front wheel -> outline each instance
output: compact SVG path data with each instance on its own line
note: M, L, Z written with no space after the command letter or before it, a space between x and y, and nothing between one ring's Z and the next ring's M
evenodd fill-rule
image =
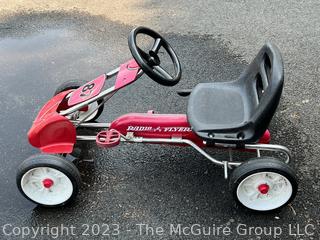
M80 178L80 173L74 164L63 158L55 155L43 154L38 154L30 157L22 162L18 168L16 180L19 191L28 199L40 205L47 207L54 207L64 205L73 200L77 195L81 181Z
M281 208L291 202L294 198L297 192L298 185L295 173L287 164L271 157L262 157L260 158L255 158L244 163L235 169L230 176L230 188L235 199L240 205L252 210L259 211L270 211Z

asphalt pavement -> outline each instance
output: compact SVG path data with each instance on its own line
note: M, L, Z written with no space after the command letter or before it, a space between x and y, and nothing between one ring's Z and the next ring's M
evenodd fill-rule
M70 229L69 236L65 233L59 235L59 239L88 239L88 231L92 239L272 239L277 230L282 229L278 239L319 239L319 168L318 155L320 143L318 118L320 113L319 90L319 2L307 1L291 4L286 1L196 1L146 1L131 9L141 13L130 22L126 17L122 19L113 13L114 19L77 11L40 12L36 11L18 12L1 18L0 29L0 99L4 113L0 115L1 124L0 133L0 177L0 236L4 239L21 239L21 234L14 235L13 229L45 227L49 230L62 225ZM161 113L185 113L188 99L179 97L175 92L180 88L191 88L200 82L227 81L235 79L266 40L274 41L282 51L285 64L285 86L281 104L270 126L274 143L283 144L292 150L293 160L291 164L297 171L300 183L299 192L294 202L280 211L268 214L256 214L236 206L228 189L228 182L224 180L222 169L213 165L191 149L153 145L123 145L107 150L102 150L93 145L86 146L88 157L96 162L76 162L82 174L83 183L79 196L73 204L62 208L52 209L39 208L22 197L15 186L15 171L21 161L37 151L28 144L26 134L40 108L52 95L58 84L70 79L91 79L114 68L131 57L127 42L129 31L139 23L160 31L175 49L182 63L183 76L179 85L169 88L158 85L146 76L113 97L106 106L100 121L110 121L126 112L145 112L151 109ZM169 235L170 224L189 228L194 224L213 229L211 236L178 234ZM54 239L56 234L45 231L35 239ZM229 235L216 232L219 226L228 227L233 231ZM102 232L109 234L115 233L119 226L119 236L102 236ZM95 237L92 229L98 226L102 229ZM248 229L264 229L261 235ZM155 233L160 226L164 229L163 235ZM218 157L227 158L227 154L219 152ZM71 226L75 227L75 236L71 236ZM146 223L151 228L146 232ZM24 239L32 239L30 234ZM298 230L301 235L295 236Z

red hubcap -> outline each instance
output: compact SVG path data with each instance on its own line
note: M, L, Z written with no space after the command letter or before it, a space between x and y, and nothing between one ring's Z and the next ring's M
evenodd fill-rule
M42 181L43 185L45 188L49 188L53 186L54 183L52 179L46 178L48 179L45 179Z
M265 184L262 184L258 186L258 189L261 194L267 194L269 190L269 185Z

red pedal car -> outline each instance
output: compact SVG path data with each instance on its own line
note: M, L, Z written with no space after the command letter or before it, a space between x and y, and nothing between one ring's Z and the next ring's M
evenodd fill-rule
M21 163L17 172L17 185L22 194L28 199L42 206L58 206L66 204L75 198L78 192L80 183L80 174L75 165L65 158L66 154L73 154L75 143L82 141L95 141L98 146L107 148L114 147L121 143L140 143L167 144L177 146L189 146L214 164L222 166L225 178L229 178L231 191L236 201L241 205L249 209L259 211L268 211L281 208L293 200L297 192L297 179L294 171L289 167L290 153L285 146L270 144L270 134L267 128L277 108L282 91L284 78L282 58L278 48L270 43L265 44L257 55L236 81L212 83L200 83L191 90L182 90L177 93L182 96L189 96L187 114L157 114L152 111L145 113L128 113L109 123L92 122L102 113L104 104L119 90L138 80L144 73L161 85L172 86L178 83L181 77L181 65L175 52L166 40L156 32L144 27L139 27L130 32L128 44L133 58L116 69L83 85L73 82L64 83L56 90L55 95L41 109L28 134L30 145L40 149L41 153L30 157ZM215 147L228 150L231 157L228 161L220 161L209 154L204 150ZM256 152L257 156L246 161L233 161L231 154L232 150ZM149 51L142 50L137 44L137 35L147 36L154 39L153 45ZM173 70L171 74L161 66L161 59L158 53L160 48L170 56ZM97 135L81 135L77 132L81 128L101 129ZM265 151L281 153L281 159L262 156ZM111 87L104 90L104 84L115 76L115 84Z

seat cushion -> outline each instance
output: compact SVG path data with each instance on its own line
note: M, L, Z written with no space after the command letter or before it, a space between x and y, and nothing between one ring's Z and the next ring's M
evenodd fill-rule
M248 120L250 111L249 107L253 104L247 104L246 94L243 88L236 82L224 82L222 83L200 83L193 89L189 99L187 114L189 122L195 132L202 131L213 130L230 129L237 128L244 124Z

